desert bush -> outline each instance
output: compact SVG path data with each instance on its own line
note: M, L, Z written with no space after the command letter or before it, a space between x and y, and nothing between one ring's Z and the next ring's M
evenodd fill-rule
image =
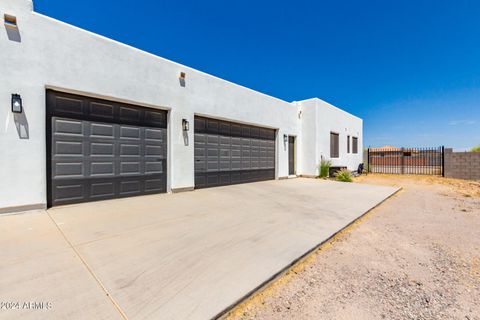
M474 152L480 152L480 144L479 146L474 147L469 151Z
M326 160L324 160L322 159L319 166L319 177L323 178L328 177L329 173L329 170L331 166L331 162Z
M337 171L334 176L337 181L348 182L352 182L352 175L350 171L346 169L342 169L338 171Z

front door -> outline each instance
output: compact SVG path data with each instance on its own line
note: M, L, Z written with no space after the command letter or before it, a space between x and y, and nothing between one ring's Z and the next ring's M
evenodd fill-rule
M288 146L289 166L289 175L294 175L296 174L295 169L295 137L293 136L289 136L288 139Z

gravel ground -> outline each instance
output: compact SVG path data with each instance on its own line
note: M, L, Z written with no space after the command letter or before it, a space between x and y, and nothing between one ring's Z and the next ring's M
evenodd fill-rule
M399 185L404 189L320 248L285 274L241 304L228 315L228 319L455 319L480 319L480 183L431 177L378 175L356 178L356 183Z

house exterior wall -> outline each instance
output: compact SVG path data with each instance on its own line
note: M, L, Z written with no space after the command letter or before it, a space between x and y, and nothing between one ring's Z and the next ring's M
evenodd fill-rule
M229 82L47 17L32 11L32 2L27 0L2 0L0 7L1 16L6 13L17 17L19 35L15 38L7 32L0 32L0 53L2 61L2 71L0 75L0 145L2 152L0 171L0 208L40 205L46 204L46 138L45 117L47 88L161 109L169 110L167 190L173 190L194 187L194 161L193 132L194 116L199 115L267 127L277 130L276 178L288 175L288 147L283 145L283 134L297 136L297 173L315 174L315 166L328 143L329 136L324 134L333 128L361 133L361 120L316 99L311 111L309 102L290 103ZM15 116L10 110L11 93L19 93L22 97L25 113ZM190 121L189 144L185 146L181 124L183 119ZM341 153L351 169L355 166L354 158ZM21 125L25 131L28 126L28 137L20 138L17 127ZM185 87L180 85L178 77L181 71L186 73ZM303 115L299 117L299 110L303 110Z
M302 135L302 174L307 176L318 175L318 168L319 164L322 159L330 161L333 166L344 166L351 170L357 170L359 164L363 162L362 158L363 142L363 120L352 115L324 101L317 98L311 99L299 102L302 112L302 125L301 129ZM330 158L330 132L339 133L339 158ZM352 140L350 143L350 152L347 152L347 137L358 137L358 153L354 154Z

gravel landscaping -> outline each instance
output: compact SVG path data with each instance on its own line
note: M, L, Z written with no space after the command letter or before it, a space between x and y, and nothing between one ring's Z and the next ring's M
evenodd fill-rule
M375 175L356 177L355 183L394 185L404 187L401 191L324 245L280 277L245 301L226 316L230 319L469 319L480 319L480 183L476 182L430 177Z

